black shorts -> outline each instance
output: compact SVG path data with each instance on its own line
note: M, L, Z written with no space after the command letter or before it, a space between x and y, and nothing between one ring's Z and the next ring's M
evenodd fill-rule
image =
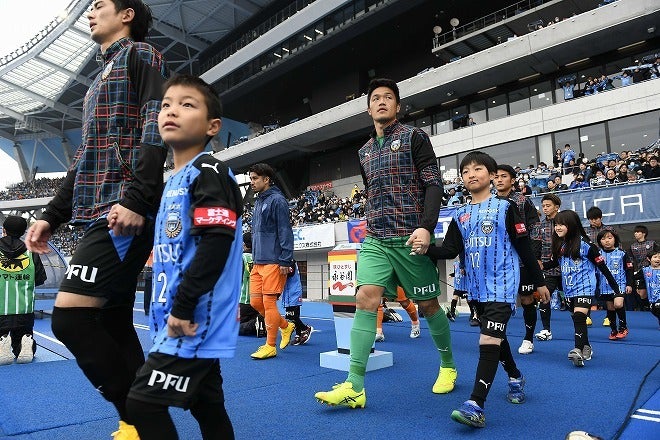
M532 295L535 291L535 287L532 276L526 268L522 267L520 269L520 281L518 293L519 295L524 296Z
M130 390L128 397L137 400L165 406L174 406L188 409L198 403L224 403L219 359L183 358L161 353L150 353L145 363L138 372Z
M484 335L490 336L501 339L506 339L506 328L513 311L512 305L507 303L497 302L480 302L478 305L478 314L481 324L480 333Z
M138 277L144 266L153 247L154 237L154 230L153 221L147 220L142 234L138 236L127 236L115 237L108 228L108 221L104 218L96 221L87 229L72 258L64 278L60 286L60 291L89 296L107 298L110 304L132 304L134 300Z
M587 308L588 309L590 308L594 300L594 296L579 296L577 297L566 298L569 305L569 311L573 311L575 307Z
M545 280L546 286L551 295L555 290L561 290L562 288L561 276L545 276Z
M613 294L600 294L599 298L599 301L613 302L615 298L619 297L622 298L625 296L623 293L618 294L611 293Z

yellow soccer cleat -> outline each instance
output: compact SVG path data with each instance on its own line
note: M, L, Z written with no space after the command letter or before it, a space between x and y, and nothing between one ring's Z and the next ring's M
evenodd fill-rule
M324 403L333 406L341 405L342 406L347 406L351 408L364 408L366 404L366 391L364 390L357 392L353 390L353 386L351 382L345 382L340 384L336 384L331 391L323 392L316 392L315 397L320 403Z
M455 368L451 368L441 367L439 373L438 377L435 382L432 389L433 393L439 394L443 394L450 393L454 389L457 376L457 371Z
M291 340L291 337L295 329L295 324L291 322L290 321L285 329L280 329L281 337L280 345L280 349L285 349L289 344Z
M135 427L124 422L120 420L119 423L119 429L111 434L112 438L115 440L140 440L138 433Z
M251 356L254 359L266 359L271 358L276 356L277 352L276 347L266 344L259 347L256 352L252 353Z

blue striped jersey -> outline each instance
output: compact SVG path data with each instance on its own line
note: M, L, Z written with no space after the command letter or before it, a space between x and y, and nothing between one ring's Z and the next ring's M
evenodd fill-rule
M604 250L601 253L605 259L605 263L607 267L616 281L620 292L625 292L626 284L626 271L632 269L632 263L625 252L618 248L608 252ZM604 275L599 271L596 272L599 280L599 285L601 294L606 294L610 295L615 293Z
M461 234L464 246L465 266L467 289L470 299L475 299L481 302L496 302L515 303L520 279L520 266L518 254L512 243L512 239L509 235L507 216L508 210L513 209L517 214L517 208L507 200L492 196L485 201L477 204L466 204L456 209L453 219ZM522 233L527 234L525 226L522 222L515 225ZM516 218L521 217L518 213Z
M660 268L655 269L649 266L644 267L642 271L647 291L648 297L650 303L654 303L660 301Z
M150 317L150 329L154 344L150 351L186 358L225 358L234 356L238 333L239 302L243 270L242 230L241 217L236 213L241 209L226 195L232 192L228 181L235 185L235 179L231 171L221 162L206 153L201 153L168 179L164 189L156 222L153 268L154 283ZM167 322L178 289L195 256L201 231L210 228L222 232L223 228L234 237L224 269L211 290L199 296L193 319L199 326L194 337L182 337L172 338L167 336Z
M564 291L566 297L593 296L596 290L596 266L594 260L601 261L604 259L594 244L589 242L582 238L580 244L579 258L575 260L568 256L560 256L559 263L561 269L562 283Z
M467 280L464 273L464 269L461 268L461 265L459 260L454 261L454 289L461 291L467 291Z

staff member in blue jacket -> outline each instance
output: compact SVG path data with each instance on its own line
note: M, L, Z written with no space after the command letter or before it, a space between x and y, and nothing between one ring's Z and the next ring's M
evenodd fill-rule
M252 190L258 194L255 202L252 221L252 248L254 265L250 277L250 303L265 319L267 338L266 344L262 345L250 356L254 359L267 359L277 355L276 343L277 335L276 329L280 328L281 336L280 349L286 348L290 341L295 325L280 315L276 302L283 291L288 275L293 269L293 234L288 203L280 189L274 185L275 172L268 164L259 163L252 166L249 171Z

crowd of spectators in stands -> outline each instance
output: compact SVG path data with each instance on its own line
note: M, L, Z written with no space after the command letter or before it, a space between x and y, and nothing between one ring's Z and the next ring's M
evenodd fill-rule
M18 200L34 198L49 197L54 196L57 189L61 184L64 178L41 178L35 179L31 182L19 182L8 187L7 190L0 192L0 200Z
M577 74L572 74L561 77L557 81L564 91L564 99L569 100L583 96L589 96L604 92L615 88L613 81L619 78L622 87L648 80L655 79L660 77L660 56L656 56L654 60L646 58L635 65L623 68L619 74L610 77L604 74L594 77L587 77L581 88L577 84Z
M536 165L530 165L526 168L516 167L517 175L516 188L524 194L529 196L538 194L601 187L620 184L640 182L646 180L660 178L660 166L658 162L660 155L660 139L648 147L633 152L629 151L624 151L617 153L602 154L590 160L581 153L577 156L569 144L565 144L564 149L557 149L553 164L549 166L543 162ZM462 204L467 202L467 193L460 183L460 177L451 182L445 182L445 197L442 204L449 206Z

